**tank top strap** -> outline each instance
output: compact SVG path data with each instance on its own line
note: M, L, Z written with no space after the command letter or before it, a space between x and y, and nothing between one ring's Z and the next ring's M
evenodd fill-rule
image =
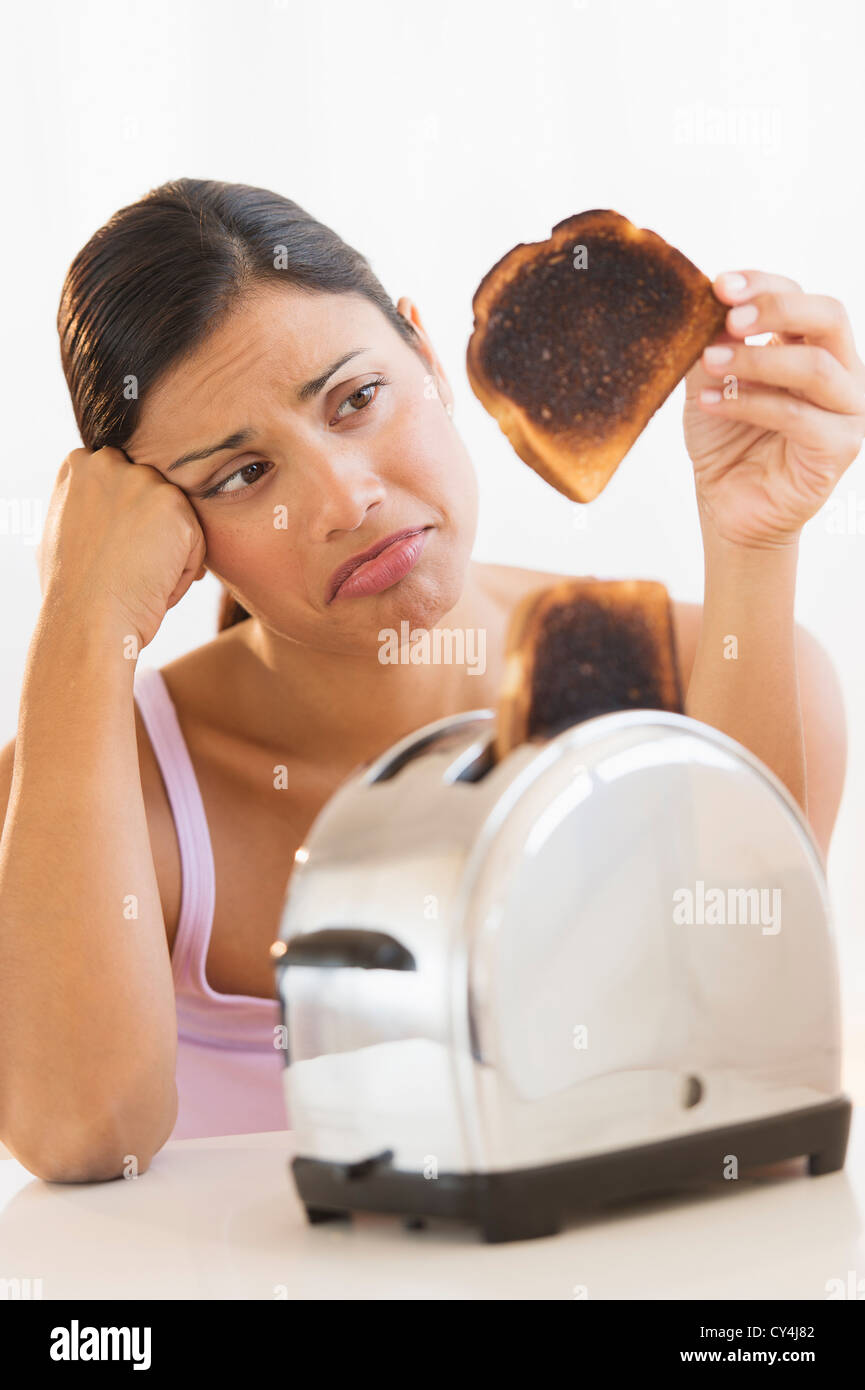
M176 985L187 983L200 987L204 973L215 908L215 868L209 827L194 768L165 679L159 669L138 663L134 678L134 695L159 765L174 820L180 856L182 881L180 910L172 954L172 968Z

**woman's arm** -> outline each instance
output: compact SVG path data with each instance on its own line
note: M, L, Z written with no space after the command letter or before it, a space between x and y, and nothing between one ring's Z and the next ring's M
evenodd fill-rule
M80 604L46 603L43 607L26 664L8 803L0 844L0 1140L35 1175L56 1181L93 1181L126 1175L132 1158L141 1173L172 1130L176 1116L176 1017L171 967L141 788L132 689L134 663L125 656L125 622L110 622Z
M687 374L683 421L686 444L693 466L705 561L705 591L702 621L686 695L686 712L736 737L772 769L806 811L825 856L843 785L845 741L840 693L811 642L801 654L793 618L798 539L803 526L818 513L861 448L865 434L865 365L858 355L845 307L833 297L808 293L787 277L750 269L716 277L714 295L731 306L721 333ZM818 705L811 693L817 687L829 706ZM769 335L769 342L748 344L748 337Z
M685 698L685 713L725 732L749 748L774 771L807 813L808 806L804 744L794 632L794 596L798 547L795 542L775 550L746 550L716 542L706 546L704 603L700 635Z

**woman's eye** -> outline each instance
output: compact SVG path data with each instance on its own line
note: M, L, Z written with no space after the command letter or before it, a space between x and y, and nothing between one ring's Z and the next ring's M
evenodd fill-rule
M257 484L262 476L269 472L273 465L262 461L255 461L244 466L217 485L200 495L204 498L237 494L249 490ZM385 376L379 376L355 390L342 402L336 413L336 419L346 418L343 413L345 406L352 405L352 415L369 408L376 397L380 388L391 383ZM248 478L249 470L264 469L266 473Z
M357 389L343 401L336 413L336 418L341 419L346 417L341 413L345 406L352 403L357 407L349 413L357 413L369 407L378 393L378 388L391 383L385 376L380 376Z
M253 469L265 469L269 471L272 466L262 461L254 461L244 466L202 495L205 499L217 495L228 495L248 490L258 482L263 474L257 476L240 483L240 486L231 486L236 480L242 479Z

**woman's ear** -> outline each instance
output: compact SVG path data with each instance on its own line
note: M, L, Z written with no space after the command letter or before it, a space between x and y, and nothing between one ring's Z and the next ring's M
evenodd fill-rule
M449 416L453 411L453 393L446 374L436 354L425 328L417 306L408 296L402 296L397 303L397 310L413 325L419 341L421 351L430 368L436 392Z

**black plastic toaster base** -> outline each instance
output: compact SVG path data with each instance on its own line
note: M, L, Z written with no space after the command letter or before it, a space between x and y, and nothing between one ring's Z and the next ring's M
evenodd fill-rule
M831 1101L808 1108L635 1147L539 1167L483 1173L443 1173L434 1178L394 1168L390 1151L355 1164L343 1164L299 1156L288 1165L311 1223L348 1217L354 1211L400 1214L408 1218L441 1217L466 1220L479 1227L484 1240L491 1243L556 1235L568 1218L609 1202L677 1189L690 1182L722 1179L733 1155L741 1175L744 1169L806 1155L812 1176L840 1170L845 1162L852 1102L843 1095Z

